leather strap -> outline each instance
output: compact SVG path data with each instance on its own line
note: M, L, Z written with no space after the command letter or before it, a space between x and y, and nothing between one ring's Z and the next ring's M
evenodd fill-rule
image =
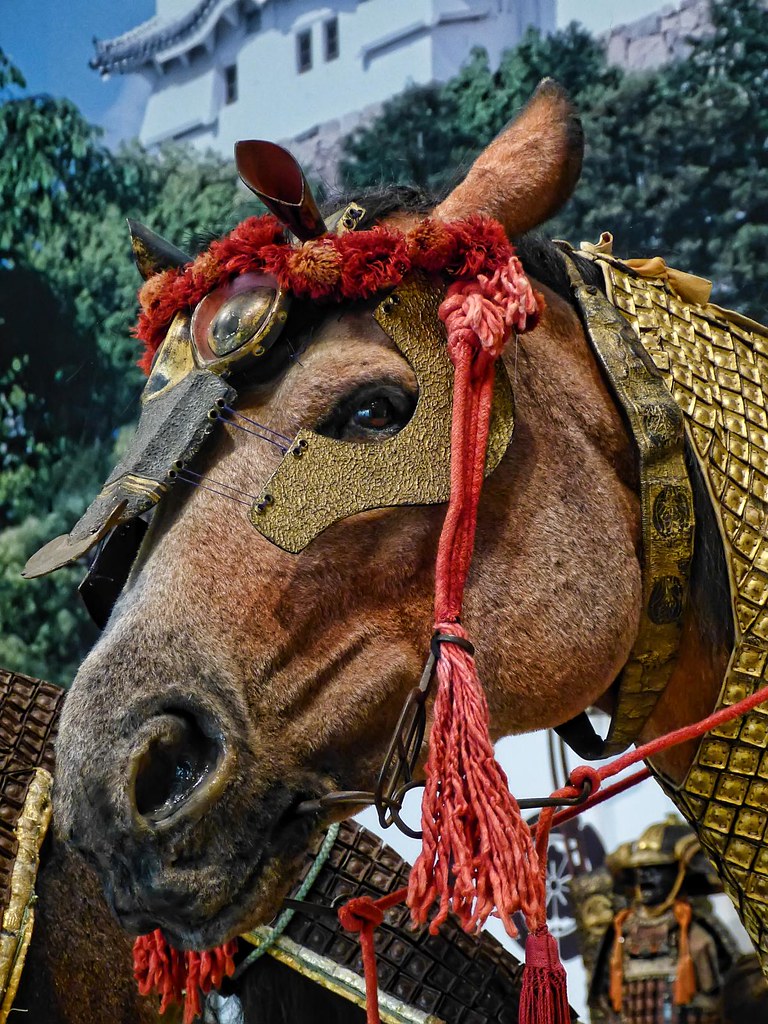
M667 684L678 653L683 613L687 596L694 537L693 495L684 459L684 417L632 328L597 287L585 284L573 261L565 258L575 303L581 317L585 333L634 443L638 458L642 537L643 603L638 633L629 658L615 684L616 702L608 735L602 740L584 712L557 728L558 734L584 759L597 759L616 755L635 742Z

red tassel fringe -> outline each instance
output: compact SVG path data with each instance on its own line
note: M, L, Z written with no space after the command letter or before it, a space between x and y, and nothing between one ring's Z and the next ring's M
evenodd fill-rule
M429 928L434 935L452 909L466 931L477 931L496 909L510 935L518 934L510 915L521 907L527 917L541 914L541 896L537 876L537 860L528 826L522 818L503 771L496 760L488 731L488 708L472 656L456 644L445 643L437 667L438 681L422 815L423 848L409 878L409 903L415 923L424 924L434 901L440 904ZM443 625L442 631L464 637L466 632L457 624Z
M164 1013L170 1005L183 1004L183 1024L190 1024L203 1013L202 996L219 987L225 977L231 977L235 971L234 957L238 947L237 940L233 940L212 950L203 952L180 951L169 945L160 928L151 933L137 938L134 944L134 975L141 995L146 996L154 992L161 997L160 1014Z
M442 642L436 669L438 683L422 807L423 847L409 879L408 903L415 923L424 924L435 901L439 908L429 927L434 934L452 909L468 932L479 929L495 911L512 937L518 933L511 916L521 909L533 931L545 915L545 897L538 856L529 830L509 789L507 777L496 760L489 732L489 713L472 654L456 643ZM438 548L435 588L435 630L467 639L459 623L466 580L473 553L479 500L483 484L496 363L511 330L526 331L537 322L538 302L515 256L492 276L451 285L439 312L448 332L447 350L455 368L451 442L451 496Z
M520 1024L569 1024L571 1018L567 997L566 972L560 960L557 942L544 925L540 931L529 934L526 942L525 953L526 960L524 969L519 1014Z

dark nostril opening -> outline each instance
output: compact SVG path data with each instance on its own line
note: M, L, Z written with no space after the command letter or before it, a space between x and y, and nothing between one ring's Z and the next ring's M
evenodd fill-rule
M139 756L135 775L134 790L136 809L141 816L156 823L172 815L204 781L217 765L222 752L220 743L205 734L193 716L178 712L161 715L160 729Z

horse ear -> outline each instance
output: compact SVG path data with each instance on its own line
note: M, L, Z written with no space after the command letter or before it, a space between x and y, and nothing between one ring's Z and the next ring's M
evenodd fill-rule
M509 236L519 235L537 226L557 212L571 195L580 176L583 156L583 134L580 120L568 96L561 86L551 79L544 79L522 111L477 158L465 178L435 210L435 216L448 220L463 218L473 213L486 214L500 221Z
M131 240L132 249L135 261L140 273L145 280L158 273L169 268L180 267L191 262L192 258L141 223L131 219L127 219Z

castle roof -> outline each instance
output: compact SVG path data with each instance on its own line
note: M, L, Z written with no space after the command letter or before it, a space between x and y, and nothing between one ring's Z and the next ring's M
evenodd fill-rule
M153 17L125 33L110 40L94 39L95 55L89 65L103 74L131 72L156 61L172 59L185 53L197 45L204 44L222 18L231 21L239 17L241 5L239 0L198 0L189 11L175 18ZM265 0L251 0L251 8L261 7Z

